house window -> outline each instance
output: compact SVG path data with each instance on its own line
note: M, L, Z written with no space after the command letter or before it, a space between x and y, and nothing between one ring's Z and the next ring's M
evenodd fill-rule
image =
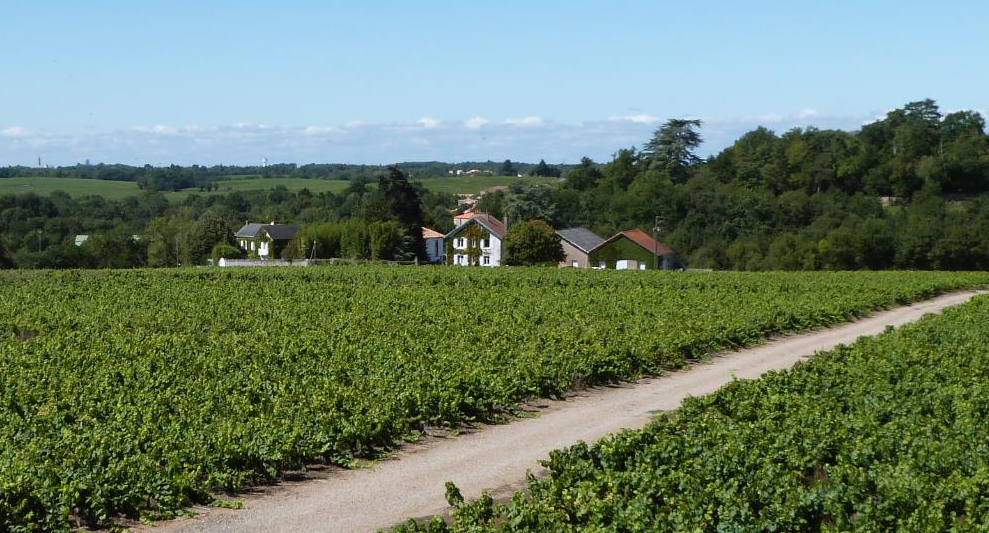
M638 268L640 270L646 270L646 264L644 263L639 263Z
M482 242L481 247L486 249L489 248L490 248L490 238L486 238L482 240Z
M484 256L483 259L483 264L486 265L490 265L490 257L488 256Z
M573 268L577 268L579 265L577 260L572 260L570 266Z
M255 250L256 244L254 241L251 241L250 246L250 248L252 251Z
M605 269L606 267L606 262L603 260L602 260L598 262L597 268L601 269Z
M455 247L458 248L465 248L466 246L465 239L463 238L457 238L455 241Z

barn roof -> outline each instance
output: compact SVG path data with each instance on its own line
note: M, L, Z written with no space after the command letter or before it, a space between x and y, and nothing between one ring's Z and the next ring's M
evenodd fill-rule
M577 227L558 230L556 232L560 237L580 250L586 253L606 240L583 227Z
M472 223L476 223L482 226L497 238L502 239L506 232L505 226L496 218L486 213L475 213L472 217L449 232L446 236L448 238L452 236L462 228Z
M596 246L595 249L599 248L624 237L632 241L651 253L660 256L664 256L674 254L674 251L666 245L657 241L640 229L622 231L609 238Z

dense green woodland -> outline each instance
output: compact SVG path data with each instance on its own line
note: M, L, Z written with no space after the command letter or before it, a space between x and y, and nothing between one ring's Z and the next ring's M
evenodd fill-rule
M580 165L566 170L560 185L521 185L482 198L480 209L516 222L539 218L557 227L585 226L604 236L635 227L651 231L660 215L661 239L675 249L687 267L747 270L780 269L989 269L989 162L989 145L983 117L967 110L943 115L932 100L909 103L857 132L796 129L779 134L761 127L748 133L720 153L703 161L693 153L701 141L703 125L697 120L670 120L639 148L620 149L609 162L599 164L585 158ZM194 223L209 214L235 231L245 219L307 224L345 222L370 233L366 224L394 221L382 204L418 200L423 215L418 223L442 231L450 229L455 197L418 190L418 195L387 198L371 184L384 173L379 167L363 167L359 172L347 166L311 165L291 168L271 167L259 170L352 178L351 186L340 194L292 192L283 189L210 196L191 196L181 204L171 205L151 187L139 197L113 203L93 197L75 199L56 194L43 199L29 194L0 196L0 264L28 267L115 266L165 266L200 262L208 253L184 250L182 243L205 239L189 233ZM134 179L154 180L156 171L225 176L237 172L256 173L259 169L226 167L155 169L149 178L134 168ZM352 256L387 259L419 252L398 246L373 256L369 246L355 247ZM101 234L94 243L75 250L70 243L74 234ZM75 177L113 170L98 166L64 170ZM552 174L561 169L542 164L524 170ZM397 239L410 237L412 224L400 223L406 232ZM495 172L512 162L490 163ZM129 238L136 233L146 237L136 243ZM2 169L16 176L25 169Z

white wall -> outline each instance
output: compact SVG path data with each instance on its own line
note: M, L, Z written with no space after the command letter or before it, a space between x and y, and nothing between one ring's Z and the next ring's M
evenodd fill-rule
M442 259L444 251L444 240L441 238L430 238L425 240L428 262L438 262Z

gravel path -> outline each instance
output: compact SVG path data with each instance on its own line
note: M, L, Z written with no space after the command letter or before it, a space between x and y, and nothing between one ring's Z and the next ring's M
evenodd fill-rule
M497 497L522 486L527 471L540 472L538 461L547 457L549 451L581 441L592 442L621 429L642 427L658 412L677 408L684 398L712 392L734 378L755 378L769 370L787 368L818 351L882 332L887 325L897 326L919 319L922 315L964 302L978 292L954 293L881 313L843 326L781 338L751 349L724 354L688 370L617 387L598 387L561 401L546 401L535 417L519 419L504 425L486 426L474 432L407 446L393 457L369 468L349 470L335 469L318 479L284 483L243 498L244 509L193 508L196 518L160 522L154 527L138 526L131 531L179 533L206 532L362 532L388 528L410 517L445 513L444 482L454 481L467 499L476 498L485 488Z

